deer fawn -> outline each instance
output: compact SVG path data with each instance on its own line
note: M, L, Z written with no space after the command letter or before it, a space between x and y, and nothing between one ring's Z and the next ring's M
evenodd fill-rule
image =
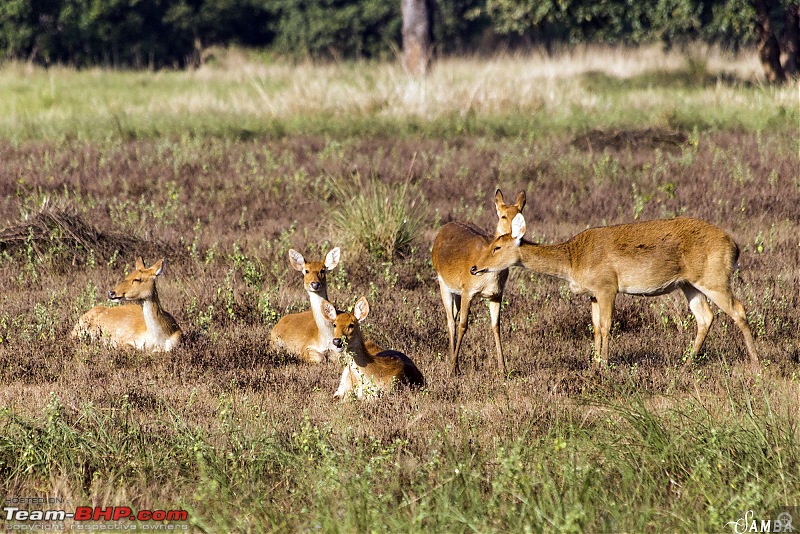
M149 350L154 352L169 351L180 342L182 332L172 315L162 309L156 287L156 279L163 271L166 265L166 257L147 269L141 257L135 262L135 270L113 289L108 294L109 299L116 301L132 301L136 303L113 307L96 306L84 314L72 330L72 337L88 336L92 339L100 339L112 346L130 345L138 349Z
M340 249L336 247L327 253L324 262L306 262L301 254L293 249L289 251L289 262L292 267L303 274L303 284L310 298L311 309L304 312L287 315L281 318L269 334L272 343L299 357L302 361L313 363L323 362L333 335L333 329L325 319L321 304L327 300L327 274L337 266L340 260Z
M495 271L486 276L478 278L470 275L470 267L474 264L482 251L493 239L474 226L452 222L443 226L436 236L432 250L432 262L437 273L441 296L446 313L452 374L458 373L458 357L464 335L467 331L469 310L472 301L479 297L487 298L496 347L498 366L501 372L506 373L506 368L499 330L499 320L502 297L508 274L508 269ZM495 201L498 218L496 237L511 232L511 221L523 210L526 200L525 192L520 192L514 204L509 205L504 202L502 192L498 189L495 196ZM457 336L455 330L455 323L457 315L459 319Z
M697 323L697 334L691 353L693 358L701 349L714 317L706 296L732 318L741 331L752 365L757 366L759 361L743 305L732 294L730 283L732 274L737 267L739 248L730 236L721 229L707 222L692 218L678 218L587 229L562 244L542 245L521 241L526 229L524 217L520 214L512 221L512 233L498 237L486 247L470 271L478 277L507 269L513 265L521 265L531 270L567 280L573 293L590 295L594 333L594 354L600 363L607 363L609 333L616 294L620 292L633 295L658 296L681 288Z
M355 305L353 313L338 312L331 303L324 301L322 307L325 317L334 330L330 349L338 353L347 351L352 357L342 374L339 387L333 397L346 400L349 393L353 392L358 400L389 391L395 382L415 386L423 386L425 382L422 374L410 358L401 352L390 350L384 350L371 341L363 339L359 324L366 318L369 312L369 306L365 297L361 297Z

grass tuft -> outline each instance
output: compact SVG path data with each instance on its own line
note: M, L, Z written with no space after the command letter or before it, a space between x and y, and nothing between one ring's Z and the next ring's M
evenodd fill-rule
M347 178L330 179L330 187L339 203L331 209L330 218L336 231L342 240L357 253L367 253L378 260L391 261L397 257L403 257L408 254L412 243L423 221L421 197L417 188L407 179L399 185L385 182L375 178L364 180L358 172Z

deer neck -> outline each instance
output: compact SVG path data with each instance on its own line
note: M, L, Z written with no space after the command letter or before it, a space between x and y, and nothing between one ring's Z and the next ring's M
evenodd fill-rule
M328 333L328 337L332 338L333 334L333 329L332 325L325 317L322 310L322 305L323 301L327 300L327 295L326 291L318 292L312 292L308 292L311 308L315 322L319 331Z
M166 316L164 311L161 307L156 288L154 286L150 298L141 301L142 309L145 323L148 332L161 333L168 336L172 334L171 324Z
M564 279L569 279L571 270L571 256L567 247L563 244L541 244L527 243L523 242L520 246L519 250L520 254L520 261L526 268L536 272Z
M351 336L353 337L348 340L348 345L347 349L353 357L353 360L356 365L361 368L367 367L374 359L374 357L366 347L362 336L359 330L358 335Z

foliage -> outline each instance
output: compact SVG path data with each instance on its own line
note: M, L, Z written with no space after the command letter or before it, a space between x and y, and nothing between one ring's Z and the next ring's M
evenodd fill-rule
M700 38L725 44L740 44L753 38L754 13L745 0L706 2L694 0L649 0L641 2L631 2L611 0L597 1L575 0L571 2L548 0L542 2L531 0L486 0L485 12L500 34L527 34L534 38L548 40L576 42L593 41L630 44L659 41L666 44L681 43Z
M359 2L340 0L311 1L305 0L268 0L269 11L275 14L272 27L276 35L272 45L276 51L293 56L324 58L385 58L392 52L392 44L400 41L400 3L380 0L363 0Z
M297 58L388 58L402 45L400 3L377 0L193 0L53 0L6 0L0 4L0 59L27 59L44 64L60 63L81 66L102 65L146 67L197 65L204 50L213 45L241 45L261 47ZM500 42L523 38L525 43L542 42L549 46L557 43L602 42L683 44L695 38L735 46L754 42L755 12L749 0L647 0L639 3L626 0L463 0L437 3L433 11L435 43L441 54L491 48ZM783 27L783 7L772 12L777 29Z

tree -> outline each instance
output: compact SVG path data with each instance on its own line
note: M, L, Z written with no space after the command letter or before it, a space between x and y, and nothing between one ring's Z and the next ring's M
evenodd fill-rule
M424 75L427 71L428 65L431 55L431 10L427 0L401 0L403 52L403 63L408 72L414 75Z
M768 81L772 83L781 83L785 82L786 78L785 72L780 61L780 46L774 30L771 14L774 9L773 0L755 0L753 2L756 14L755 26L758 37L758 51L763 70Z

